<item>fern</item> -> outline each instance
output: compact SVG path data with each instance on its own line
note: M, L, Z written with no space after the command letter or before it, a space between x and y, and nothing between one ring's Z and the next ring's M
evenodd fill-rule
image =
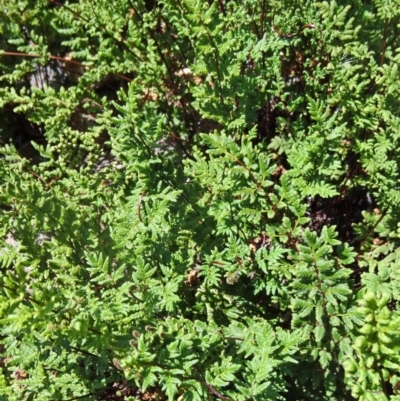
M56 2L22 0L18 2L0 2L0 96L0 398L14 400L125 399L192 400L394 400L398 399L399 247L399 127L398 44L399 6L394 2L290 2L173 0L148 1L138 0Z

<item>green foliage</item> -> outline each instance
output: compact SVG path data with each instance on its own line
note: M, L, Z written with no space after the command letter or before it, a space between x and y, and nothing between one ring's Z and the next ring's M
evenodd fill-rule
M223 400L227 401L270 400L399 400L400 251L399 238L400 88L398 84L400 8L396 1L314 1L94 0L25 0L0 2L0 400Z
M398 353L400 341L398 330L399 330L400 319L397 313L390 311L387 305L389 297L385 294L378 301L374 293L367 291L359 302L360 305L356 311L363 320L363 324L358 330L359 334L352 345L355 351L355 355L346 360L343 365L345 369L346 375L351 386L352 395L361 400L384 400L388 399L387 389L385 383L390 382L395 389L399 381L398 368L400 362Z

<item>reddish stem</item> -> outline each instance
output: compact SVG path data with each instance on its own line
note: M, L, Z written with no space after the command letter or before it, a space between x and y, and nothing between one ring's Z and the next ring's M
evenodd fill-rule
M66 63L74 64L86 69L86 68L90 68L89 67L78 61L70 59L52 55L48 56L51 60L55 60L60 61ZM37 54L33 54L18 52L9 52L5 51L7 52L0 53L0 55L24 57L38 58L42 57L41 55ZM123 80L124 80L131 83L131 79L125 76L118 73L112 73Z

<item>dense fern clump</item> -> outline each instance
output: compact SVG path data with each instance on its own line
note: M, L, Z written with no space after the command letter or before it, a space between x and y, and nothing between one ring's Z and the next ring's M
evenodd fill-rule
M263 401L400 400L400 208L400 83L400 5L394 1L193 0L0 0L0 400L56 400Z

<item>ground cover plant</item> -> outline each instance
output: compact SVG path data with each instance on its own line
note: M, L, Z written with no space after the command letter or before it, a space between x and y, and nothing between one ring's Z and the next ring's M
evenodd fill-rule
M222 400L226 401L275 400L400 400L400 324L399 177L400 127L399 44L400 5L397 1L187 0L21 0L0 2L0 400Z

